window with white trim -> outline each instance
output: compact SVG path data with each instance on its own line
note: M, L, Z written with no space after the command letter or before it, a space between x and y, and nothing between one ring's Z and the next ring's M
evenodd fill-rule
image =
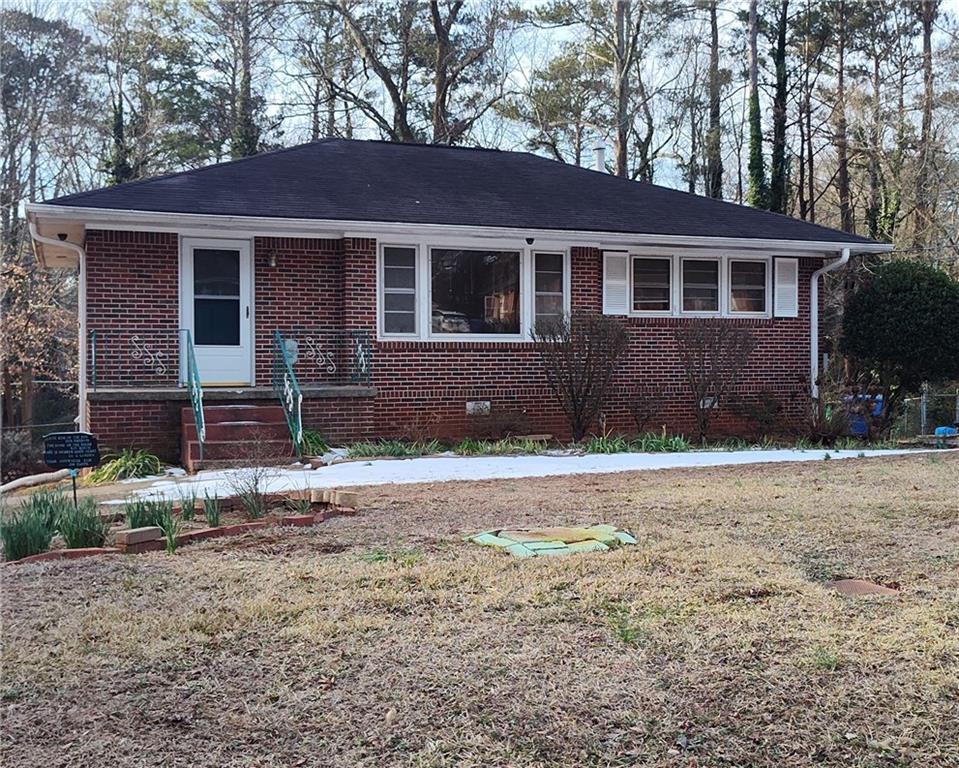
M563 253L548 253L538 252L533 254L534 312L534 322L537 326L542 322L554 322L561 319L565 314L565 257Z
M668 257L645 257L635 256L633 262L632 308L634 312L670 312L672 303L672 259Z
M397 334L410 335L416 333L417 292L416 265L417 250L412 247L385 246L383 250L382 293L382 329L384 334Z
M729 312L734 313L764 313L767 309L767 261L747 260L729 260Z
M430 252L431 310L431 330L433 334L520 334L520 252L514 251L432 248Z
M720 309L719 301L720 295L720 263L718 259L705 260L684 258L681 263L682 301L682 312L691 312L718 313Z

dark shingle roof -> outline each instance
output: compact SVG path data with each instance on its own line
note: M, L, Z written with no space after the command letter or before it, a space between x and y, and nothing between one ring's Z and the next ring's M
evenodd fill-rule
M57 198L51 204L107 209L312 219L468 225L519 228L869 244L867 239L783 216L568 165L528 153L337 139L329 139L270 153L175 174Z

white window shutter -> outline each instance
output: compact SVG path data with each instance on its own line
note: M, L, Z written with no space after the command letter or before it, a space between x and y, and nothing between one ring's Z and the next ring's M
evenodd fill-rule
M775 260L774 283L774 316L779 317L785 317L794 318L798 316L798 259L778 258Z
M628 271L628 254L624 252L610 252L603 253L603 315L627 315L629 310Z

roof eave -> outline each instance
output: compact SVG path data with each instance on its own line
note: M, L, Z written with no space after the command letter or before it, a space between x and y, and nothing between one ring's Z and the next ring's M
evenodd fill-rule
M713 247L764 249L807 253L811 255L826 255L848 248L854 253L883 253L893 250L893 245L873 242L822 241L758 238L737 238L594 231L352 220L335 220L199 214L112 209L33 203L26 206L27 213L36 217L84 222L85 229L142 229L146 227L151 231L181 232L185 230L215 232L229 231L256 234L278 234L316 238L367 237L381 235L404 236L447 236L538 239L599 247L610 247L646 244L681 247Z

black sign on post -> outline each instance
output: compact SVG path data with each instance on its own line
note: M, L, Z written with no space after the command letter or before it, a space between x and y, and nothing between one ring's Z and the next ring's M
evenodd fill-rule
M77 469L97 466L100 461L97 439L94 435L84 432L57 432L44 435L44 461L51 469Z
M72 480L74 501L77 507L76 477L79 468L94 467L99 464L100 458L97 439L94 435L84 432L58 432L44 435L44 461L51 469L69 469Z

